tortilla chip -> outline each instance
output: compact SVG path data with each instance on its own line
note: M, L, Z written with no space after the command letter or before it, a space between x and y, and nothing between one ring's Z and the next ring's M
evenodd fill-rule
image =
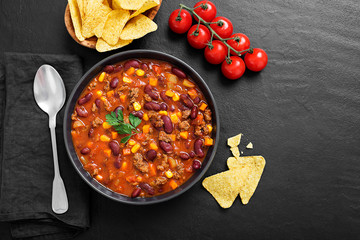
M84 0L77 0L77 3L81 19L82 23L84 20Z
M116 9L136 10L140 9L141 7L147 0L113 0L112 3L113 8Z
M130 16L130 14L128 10L124 10L118 9L120 10L115 10L111 11L108 15L108 17L104 26L101 37L110 45L115 45L118 41L121 33Z
M100 23L99 21L99 24L95 27L94 32L94 33L97 38L101 38L105 24L108 17L110 13L108 14L107 14L106 18L102 19Z
M158 0L148 0L141 6L142 7L132 13L130 17L131 18L135 17L144 12L160 4L160 1Z
M264 158L261 156L247 156L245 157L237 157L239 158L232 157L228 158L227 163L228 166L230 170L242 169L245 166L249 167L250 171L249 174L246 179L245 183L243 187L242 186L239 193L243 204L247 204L254 193L257 187L264 169L266 163Z
M142 14L139 15L131 19L126 25L121 33L120 38L124 40L128 40L141 38L142 37L149 33L157 30L157 24L153 22L153 21Z
M117 43L114 45L110 45L105 41L101 38L100 37L97 41L96 46L96 50L100 52L104 52L120 48L125 46L131 43L133 41L131 40L125 40L119 39Z
M252 142L249 142L247 146L245 147L248 149L253 149L253 145Z
M72 21L75 32L75 34L79 41L81 41L85 40L81 33L81 28L82 24L81 22L81 18L77 2L76 0L68 0L70 11Z
M241 133L233 137L229 138L228 138L227 142L228 146L233 147L237 147L240 143L242 134Z
M231 207L245 181L249 173L249 169L246 165L242 168L237 168L234 170L230 170L216 174L212 176L208 177L203 180L202 184L207 191L212 195L222 208L227 208Z
M234 157L240 157L240 155L239 148L237 147L234 147L230 148L230 149Z
M108 13L110 13L112 9L104 4L103 4L101 0L84 0L84 19L82 29L82 35L86 38L88 38L94 36L94 31L98 24L102 22L106 18Z

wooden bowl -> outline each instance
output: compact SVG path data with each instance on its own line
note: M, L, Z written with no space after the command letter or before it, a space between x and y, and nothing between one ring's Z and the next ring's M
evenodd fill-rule
M90 48L95 49L96 44L97 40L97 37L95 36L88 38L83 41L81 41L76 37L75 32L72 21L70 12L69 5L67 5L65 11L64 19L66 28L71 37L78 43L83 46ZM154 19L157 13L158 12L162 2L162 0L160 0L160 4L148 10L144 13L143 14L152 20Z

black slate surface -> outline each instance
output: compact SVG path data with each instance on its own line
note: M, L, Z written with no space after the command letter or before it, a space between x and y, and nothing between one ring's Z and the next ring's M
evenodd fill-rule
M185 36L178 36L169 31L167 24L168 16L181 2L165 0L155 20L160 27L157 31L131 44L122 50L142 48L160 50L178 57L193 66L207 82L214 95L220 111L221 136L217 154L206 176L226 170L226 160L231 154L225 143L228 136L241 132L255 145L253 150L244 151L245 155L260 154L266 158L267 164L261 181L249 205L243 206L238 198L230 209L222 210L210 195L199 183L182 196L162 204L141 207L124 205L107 199L92 191L91 195L92 205L91 228L76 239L223 239L358 239L360 234L359 226L360 222L360 132L359 127L360 79L360 2L356 0L336 1L285 1L281 0L259 1L213 1L218 7L218 15L229 17L235 25L235 31L247 34L253 46L265 49L269 57L268 67L260 73L246 73L239 81L230 81L223 78L218 68L205 62L203 52L193 49L187 44ZM20 52L76 54L83 59L86 69L105 57L116 52L100 53L80 46L71 39L64 26L63 17L66 1L26 0L0 0L0 48L1 58L6 51ZM10 239L8 225L0 223L0 239ZM195 1L182 0L185 5L194 5Z

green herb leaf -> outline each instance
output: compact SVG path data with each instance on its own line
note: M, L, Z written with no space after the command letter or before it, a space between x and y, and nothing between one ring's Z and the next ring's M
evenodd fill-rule
M118 125L119 123L117 117L116 119L116 114L114 112L110 112L112 113L106 115L106 120L110 125L115 126L113 125Z
M127 136L123 138L122 138L120 142L122 143L126 143L131 137L133 135L129 135Z
M129 120L132 126L135 128L141 123L141 119L140 119L132 114L129 115Z
M116 131L120 134L131 134L132 132L132 127L128 124L121 123L120 125L113 126Z
M123 118L123 113L121 109L118 109L118 120L121 122L123 122L124 116Z

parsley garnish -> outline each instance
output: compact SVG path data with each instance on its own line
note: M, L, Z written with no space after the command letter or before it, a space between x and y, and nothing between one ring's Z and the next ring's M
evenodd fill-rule
M141 119L140 119L132 114L129 115L129 122L131 123L125 123L123 113L121 109L119 109L117 115L117 117L115 112L111 112L111 113L106 115L106 120L109 124L113 126L116 131L120 134L129 134L129 135L121 139L120 143L125 143L134 135L138 133L139 133L136 129L137 126L141 123Z

